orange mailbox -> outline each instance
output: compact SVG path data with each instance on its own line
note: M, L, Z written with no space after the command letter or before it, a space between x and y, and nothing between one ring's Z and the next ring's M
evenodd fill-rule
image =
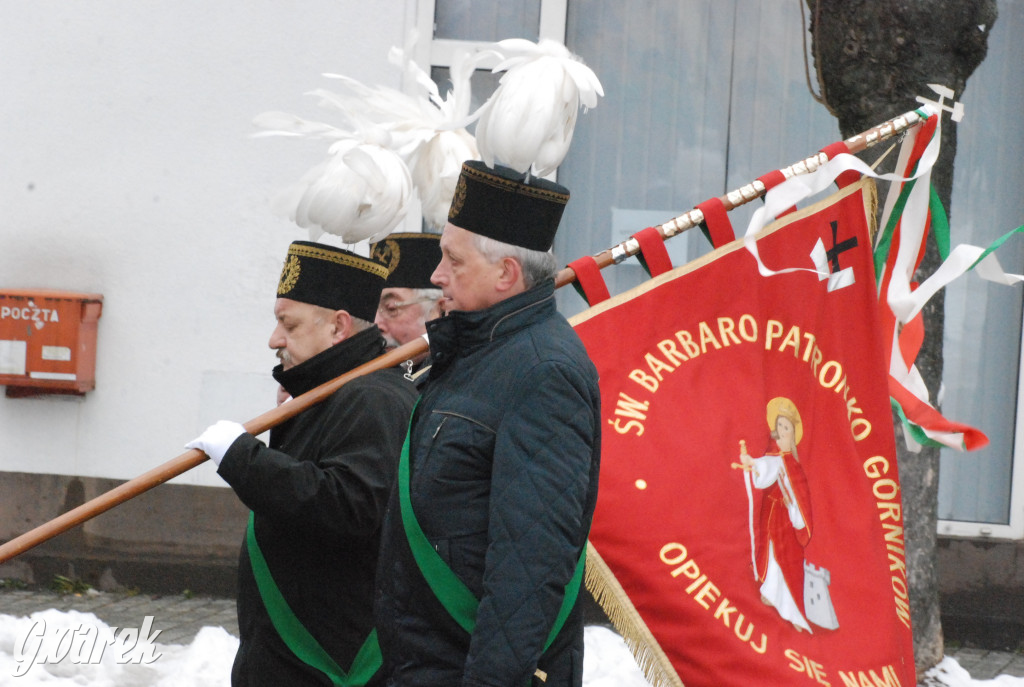
M95 387L95 371L97 324L102 308L103 295L49 290L0 290L0 385L7 385L6 396L15 397L52 393L81 395Z

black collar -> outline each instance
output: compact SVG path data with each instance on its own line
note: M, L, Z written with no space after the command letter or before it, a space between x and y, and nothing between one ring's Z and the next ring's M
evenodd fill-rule
M377 327L374 325L332 346L313 357L285 371L282 365L277 365L272 372L273 376L293 398L315 387L383 354L385 349L385 342Z
M548 280L534 288L484 309L473 311L454 311L445 316L426 323L433 366L432 375L436 375L445 369L455 357L466 354L497 339L513 333L555 313L554 280Z

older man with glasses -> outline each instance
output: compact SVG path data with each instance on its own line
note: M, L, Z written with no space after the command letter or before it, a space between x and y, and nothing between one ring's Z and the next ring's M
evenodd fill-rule
M372 257L388 267L389 275L382 293L374 321L384 336L390 350L424 335L426 331L425 322L439 315L437 304L443 292L430 283L430 276L441 260L440 235L428 233L395 233L372 245ZM426 351L407 363L410 372L419 368L427 356Z

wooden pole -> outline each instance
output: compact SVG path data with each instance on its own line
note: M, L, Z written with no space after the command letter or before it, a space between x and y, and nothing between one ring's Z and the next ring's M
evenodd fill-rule
M190 449L175 458L19 536L0 546L0 564L58 535L199 465L208 459L207 455L198 449ZM324 400L340 387L357 377L377 370L395 366L428 350L427 342L422 338L418 338L276 407L245 423L244 427L249 434L257 435L264 432Z
M206 454L196 449L191 449L177 457L59 516L0 546L0 564L43 542L187 471L207 460ZM353 378L381 369L397 365L428 350L426 339L418 338L309 391L245 423L244 428L251 434L258 435L320 402ZM911 111L844 141L852 154L900 134L926 118L916 111ZM657 227L664 241L701 223L704 219L701 210L693 209ZM756 180L721 197L726 210L731 210L764 195L767 190L762 182ZM640 251L638 242L632 238L594 256L599 268L619 263ZM829 159L824 153L819 153L781 170L786 178L813 172ZM576 280L576 274L567 266L556 275L555 284L557 289Z

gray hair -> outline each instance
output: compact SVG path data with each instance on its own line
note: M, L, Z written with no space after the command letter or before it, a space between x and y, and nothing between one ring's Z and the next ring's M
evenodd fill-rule
M413 299L421 302L419 304L422 310L422 315L424 318L428 316L432 308L434 308L443 294L441 289L433 288L413 289L414 294Z
M518 261L522 268L525 286L530 289L548 279L554 278L558 269L556 259L552 251L536 251L498 241L478 234L473 235L475 249L490 263L494 263L506 257L510 257Z

